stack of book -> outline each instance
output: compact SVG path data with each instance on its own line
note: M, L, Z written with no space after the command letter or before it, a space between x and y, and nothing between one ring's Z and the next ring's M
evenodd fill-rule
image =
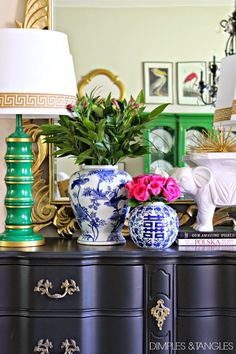
M212 232L203 232L197 231L193 229L180 229L177 239L177 244L180 246L236 246L236 231L228 227L225 228L221 228L217 229Z

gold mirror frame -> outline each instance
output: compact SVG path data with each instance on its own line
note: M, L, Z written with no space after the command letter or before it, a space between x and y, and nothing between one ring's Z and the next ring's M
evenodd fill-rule
M126 90L124 85L120 80L120 78L116 75L115 75L110 71L106 69L95 69L91 71L81 79L78 83L78 94L79 98L84 96L85 88L94 78L101 75L104 76L108 77L114 85L118 87L119 91L119 100L123 100L125 98L126 94Z
M35 204L32 213L32 217L34 225L34 229L36 232L43 228L52 224L56 227L58 234L62 236L70 236L78 227L69 202L53 203L50 193L50 186L46 178L44 180L44 169L43 165L46 164L48 170L49 152L48 144L42 144L42 136L39 135L39 126L29 121L24 121L24 127L25 131L32 136L34 142L37 147L34 153L34 163L33 167L34 183L32 191ZM51 29L51 12L52 14L51 0L25 0L25 15L23 23L16 21L17 27L24 28ZM78 86L79 95L82 95L84 87L97 75L106 75L120 88L120 99L124 99L125 91L124 86L120 81L118 77L105 69L97 69L92 71L81 80ZM178 212L181 226L188 224L192 224L195 222L197 209L196 205L187 203L177 203L173 205ZM214 225L217 225L234 220L230 215L230 211L235 213L235 207L229 208L221 208L215 213L214 220Z

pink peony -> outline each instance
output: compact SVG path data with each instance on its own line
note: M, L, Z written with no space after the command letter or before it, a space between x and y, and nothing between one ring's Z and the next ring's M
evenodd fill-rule
M140 175L133 178L134 185L135 184L147 184L145 185L149 184L150 180L150 175L146 174L148 175Z
M133 197L139 201L143 202L148 200L150 196L147 186L144 184L140 184L142 183L138 184L137 184L133 190Z
M133 196L133 191L135 186L136 186L133 181L130 181L126 183L125 186L125 187L128 191L128 198L132 198Z
M165 184L167 179L166 178L159 175L151 175L150 177L150 181L153 182L158 183L160 187L163 187Z
M171 177L169 177L166 182L165 186L163 189L163 193L162 193L164 197L165 197L168 202L172 201L180 197L181 195L180 189L176 181Z
M148 184L148 190L152 196L156 196L160 194L162 190L163 186L164 185L159 184L158 182L152 181Z

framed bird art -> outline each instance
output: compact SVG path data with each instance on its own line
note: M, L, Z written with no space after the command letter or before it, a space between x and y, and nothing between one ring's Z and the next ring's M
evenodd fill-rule
M173 64L170 62L144 62L143 65L144 90L145 96L145 103L156 103L158 104L163 103L173 103Z
M206 62L178 62L176 67L177 71L177 92L178 104L183 105L201 105L203 104L199 98L199 81L201 80L206 81Z

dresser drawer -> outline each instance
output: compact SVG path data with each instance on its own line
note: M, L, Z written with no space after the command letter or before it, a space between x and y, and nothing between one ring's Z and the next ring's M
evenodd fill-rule
M191 353L205 354L209 353L236 353L236 341L235 337L236 321L236 317L226 316L208 316L196 317L186 316L186 317L177 317L177 342L181 347L180 353L190 354Z
M179 309L194 308L204 309L219 308L231 309L236 308L236 296L231 295L236 293L236 266L232 265L181 265L177 267L177 306Z
M32 354L36 352L40 353L57 354L73 353L88 354L134 354L143 354L143 320L142 316L132 317L111 316L104 317L68 318L54 318L0 317L0 329L1 353L8 354ZM66 351L69 345L75 350ZM48 351L43 351L46 345Z
M105 309L116 309L114 308L126 309L143 308L142 290L143 284L143 270L142 266L82 266L78 267L46 266L32 266L26 269L25 280L27 284L26 288L27 292L25 307L37 310L48 310ZM67 280L69 284L68 289L60 287ZM48 288L46 280L50 282L52 287Z

